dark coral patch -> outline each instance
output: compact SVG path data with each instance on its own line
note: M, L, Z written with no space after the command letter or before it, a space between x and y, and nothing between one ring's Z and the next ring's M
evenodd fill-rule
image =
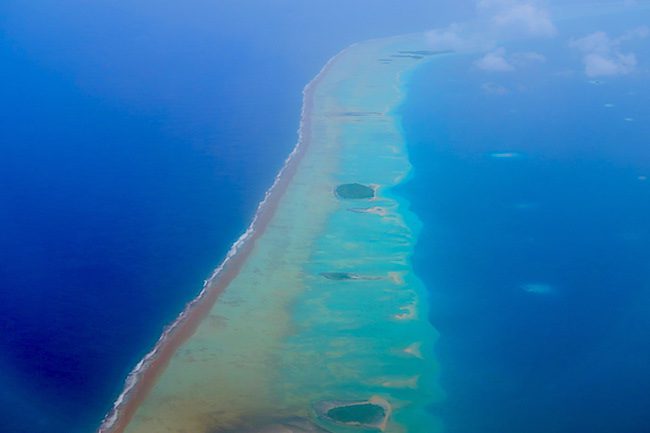
M320 273L320 275L327 279L339 281L350 280L360 278L355 274L354 274L343 272L324 272Z
M384 408L378 405L370 403L346 405L344 405L332 408L326 412L326 416L334 421L346 424L371 425L379 423L385 418L386 412Z
M356 431L360 430L369 431L384 431L388 419L391 411L391 405L386 401L378 397L374 397L369 400L363 401L325 401L317 402L313 407L318 422L322 423L328 429L337 426L335 431L339 431L339 427L345 426L347 431Z
M342 184L337 187L335 191L338 198L345 199L369 199L375 197L375 191L372 187L357 183L350 183L348 184Z

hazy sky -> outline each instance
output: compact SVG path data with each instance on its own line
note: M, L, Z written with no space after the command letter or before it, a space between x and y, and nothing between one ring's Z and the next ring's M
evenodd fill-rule
M137 0L128 2L67 0L40 0L36 2L5 0L0 5L0 34L3 38L2 44L22 51L33 61L71 77L76 84L92 94L114 97L119 104L131 104L136 108L167 108L172 115L191 117L205 108L224 91L223 74L229 67L240 70L250 63L251 77L239 77L244 80L259 81L260 71L268 70L271 75L274 68L290 68L307 79L315 73L326 59L348 44L361 39L438 28L440 33L432 41L433 46L460 48L479 41L488 48L491 41L484 38L486 31L495 37L527 37L550 38L558 36L556 16L571 13L572 5L579 5L582 12L612 3L617 8L648 3L630 0L620 2L483 0L346 0L297 1L293 0L248 1L236 0L190 0L182 1ZM610 45L608 57L601 48L597 54L583 42L574 46L590 57L588 70L597 75L598 70L623 71L630 68L635 60L617 55L615 39L604 41L601 36L600 45ZM488 68L508 68L498 50L481 63ZM468 22L483 35L468 40Z
M439 2L427 0L403 1L375 1L369 0L335 1L328 0L310 1L280 0L271 1L211 0L164 1L156 0L138 0L129 2L65 0L41 0L34 2L7 0L0 4L0 30L7 41L44 65L74 76L78 84L93 92L114 94L126 102L157 106L162 102L181 110L184 104L201 104L201 100L211 96L209 76L220 77L219 71L231 67L239 69L248 62L258 73L270 64L284 63L301 70L306 78L315 74L325 60L346 45L360 39L421 30L463 18L462 2Z

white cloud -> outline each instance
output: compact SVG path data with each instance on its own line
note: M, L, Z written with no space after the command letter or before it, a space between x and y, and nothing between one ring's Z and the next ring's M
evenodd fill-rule
M522 52L513 54L512 59L512 63L517 66L524 66L533 63L546 63L546 57L540 53L529 51L531 52Z
M473 31L465 26L455 23L445 28L431 30L426 33L427 43L432 50L448 50L461 52L466 51L483 50L488 49L492 42L488 39L480 37Z
M614 43L605 32L595 32L579 39L575 39L570 42L570 46L578 49L584 52L606 54L610 52L614 44Z
M485 71L502 72L509 72L521 67L527 66L531 64L537 64L546 62L546 57L539 53L535 52L518 52L508 56L504 48L498 48L486 54L475 62L475 66Z
M478 19L472 22L461 24L456 23L444 28L432 30L427 33L427 38L430 48L436 50L469 51L484 51L492 48L496 45L495 41L513 37L550 37L556 35L556 29L547 10L537 4L535 0L477 0Z
M477 67L483 70L497 72L506 72L513 71L514 67L510 64L506 58L506 54L505 49L500 48L486 54L478 60L475 63Z
M477 8L480 12L482 11L486 11L490 13L496 10L501 9L506 9L523 3L523 0L477 0L476 3Z
M583 60L586 75L590 77L624 75L633 72L637 64L637 60L635 54L631 52L623 52L621 48L621 44L628 41L647 37L650 33L647 27L641 27L627 32L623 35L617 38L611 38L606 32L596 32L581 38L572 40L569 45L583 53Z
M627 32L617 39L618 42L624 42L629 40L640 39L644 39L650 35L650 28L646 26L642 26L631 30Z
M623 75L628 74L633 71L637 63L636 58L634 54L617 54L614 56L606 56L599 54L588 54L584 56L585 72L589 77L606 76Z
M484 93L491 95L499 95L499 96L508 94L509 90L505 87L495 83L488 82L483 84L482 84L481 88Z
M429 46L435 50L450 50L457 51L462 50L467 41L460 35L462 31L458 24L454 23L449 26L449 27L441 29L436 29L429 31L426 35Z
M494 17L494 22L498 27L503 28L512 29L516 31L520 31L531 36L546 37L551 37L555 35L557 31L547 12L531 4L521 4L508 9L499 14Z
M497 0L478 0L477 6L480 13L488 15L488 19L492 27L501 33L505 33L524 36L537 37L552 37L556 35L557 30L547 10L533 1Z

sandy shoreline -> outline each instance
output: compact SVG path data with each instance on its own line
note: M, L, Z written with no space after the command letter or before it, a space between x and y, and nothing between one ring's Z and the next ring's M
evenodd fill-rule
M298 141L272 185L259 205L256 213L246 232L234 243L224 260L207 281L199 295L189 303L175 321L167 327L152 350L139 362L126 379L124 389L115 402L113 407L102 422L96 433L122 433L125 429L178 348L195 332L202 320L209 312L219 296L237 275L251 252L257 239L261 236L271 220L279 203L287 188L309 144L311 137L311 126L310 119L312 110L314 90L332 65L345 49L330 59L314 78L303 89L303 102Z

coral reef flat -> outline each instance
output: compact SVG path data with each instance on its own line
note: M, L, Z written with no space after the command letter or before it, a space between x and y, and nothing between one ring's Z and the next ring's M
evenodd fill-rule
M426 48L425 36L417 34L369 41L350 46L332 59L305 93L299 159L292 160L293 171L279 175L283 188L273 189L266 198L277 205L263 216L268 223L252 227L253 235L243 241L245 248L234 252L233 258L242 257L234 275L220 286L215 300L197 300L207 309L196 328L177 343L138 402L125 398L126 411L116 410L116 423L104 426L103 432L152 433L200 432L343 432L368 428L388 432L433 433L439 428L439 420L426 408L443 397L436 380L437 366L432 347L438 335L427 319L426 290L411 268L410 259L421 225L400 197L390 191L407 176L411 168L395 110L402 100L405 81L412 69L436 56L415 55L403 58L400 52L418 53ZM373 199L373 208L350 212L348 199ZM320 402L352 402L330 407L325 413L314 413ZM394 58L389 64L377 63L376 58Z

